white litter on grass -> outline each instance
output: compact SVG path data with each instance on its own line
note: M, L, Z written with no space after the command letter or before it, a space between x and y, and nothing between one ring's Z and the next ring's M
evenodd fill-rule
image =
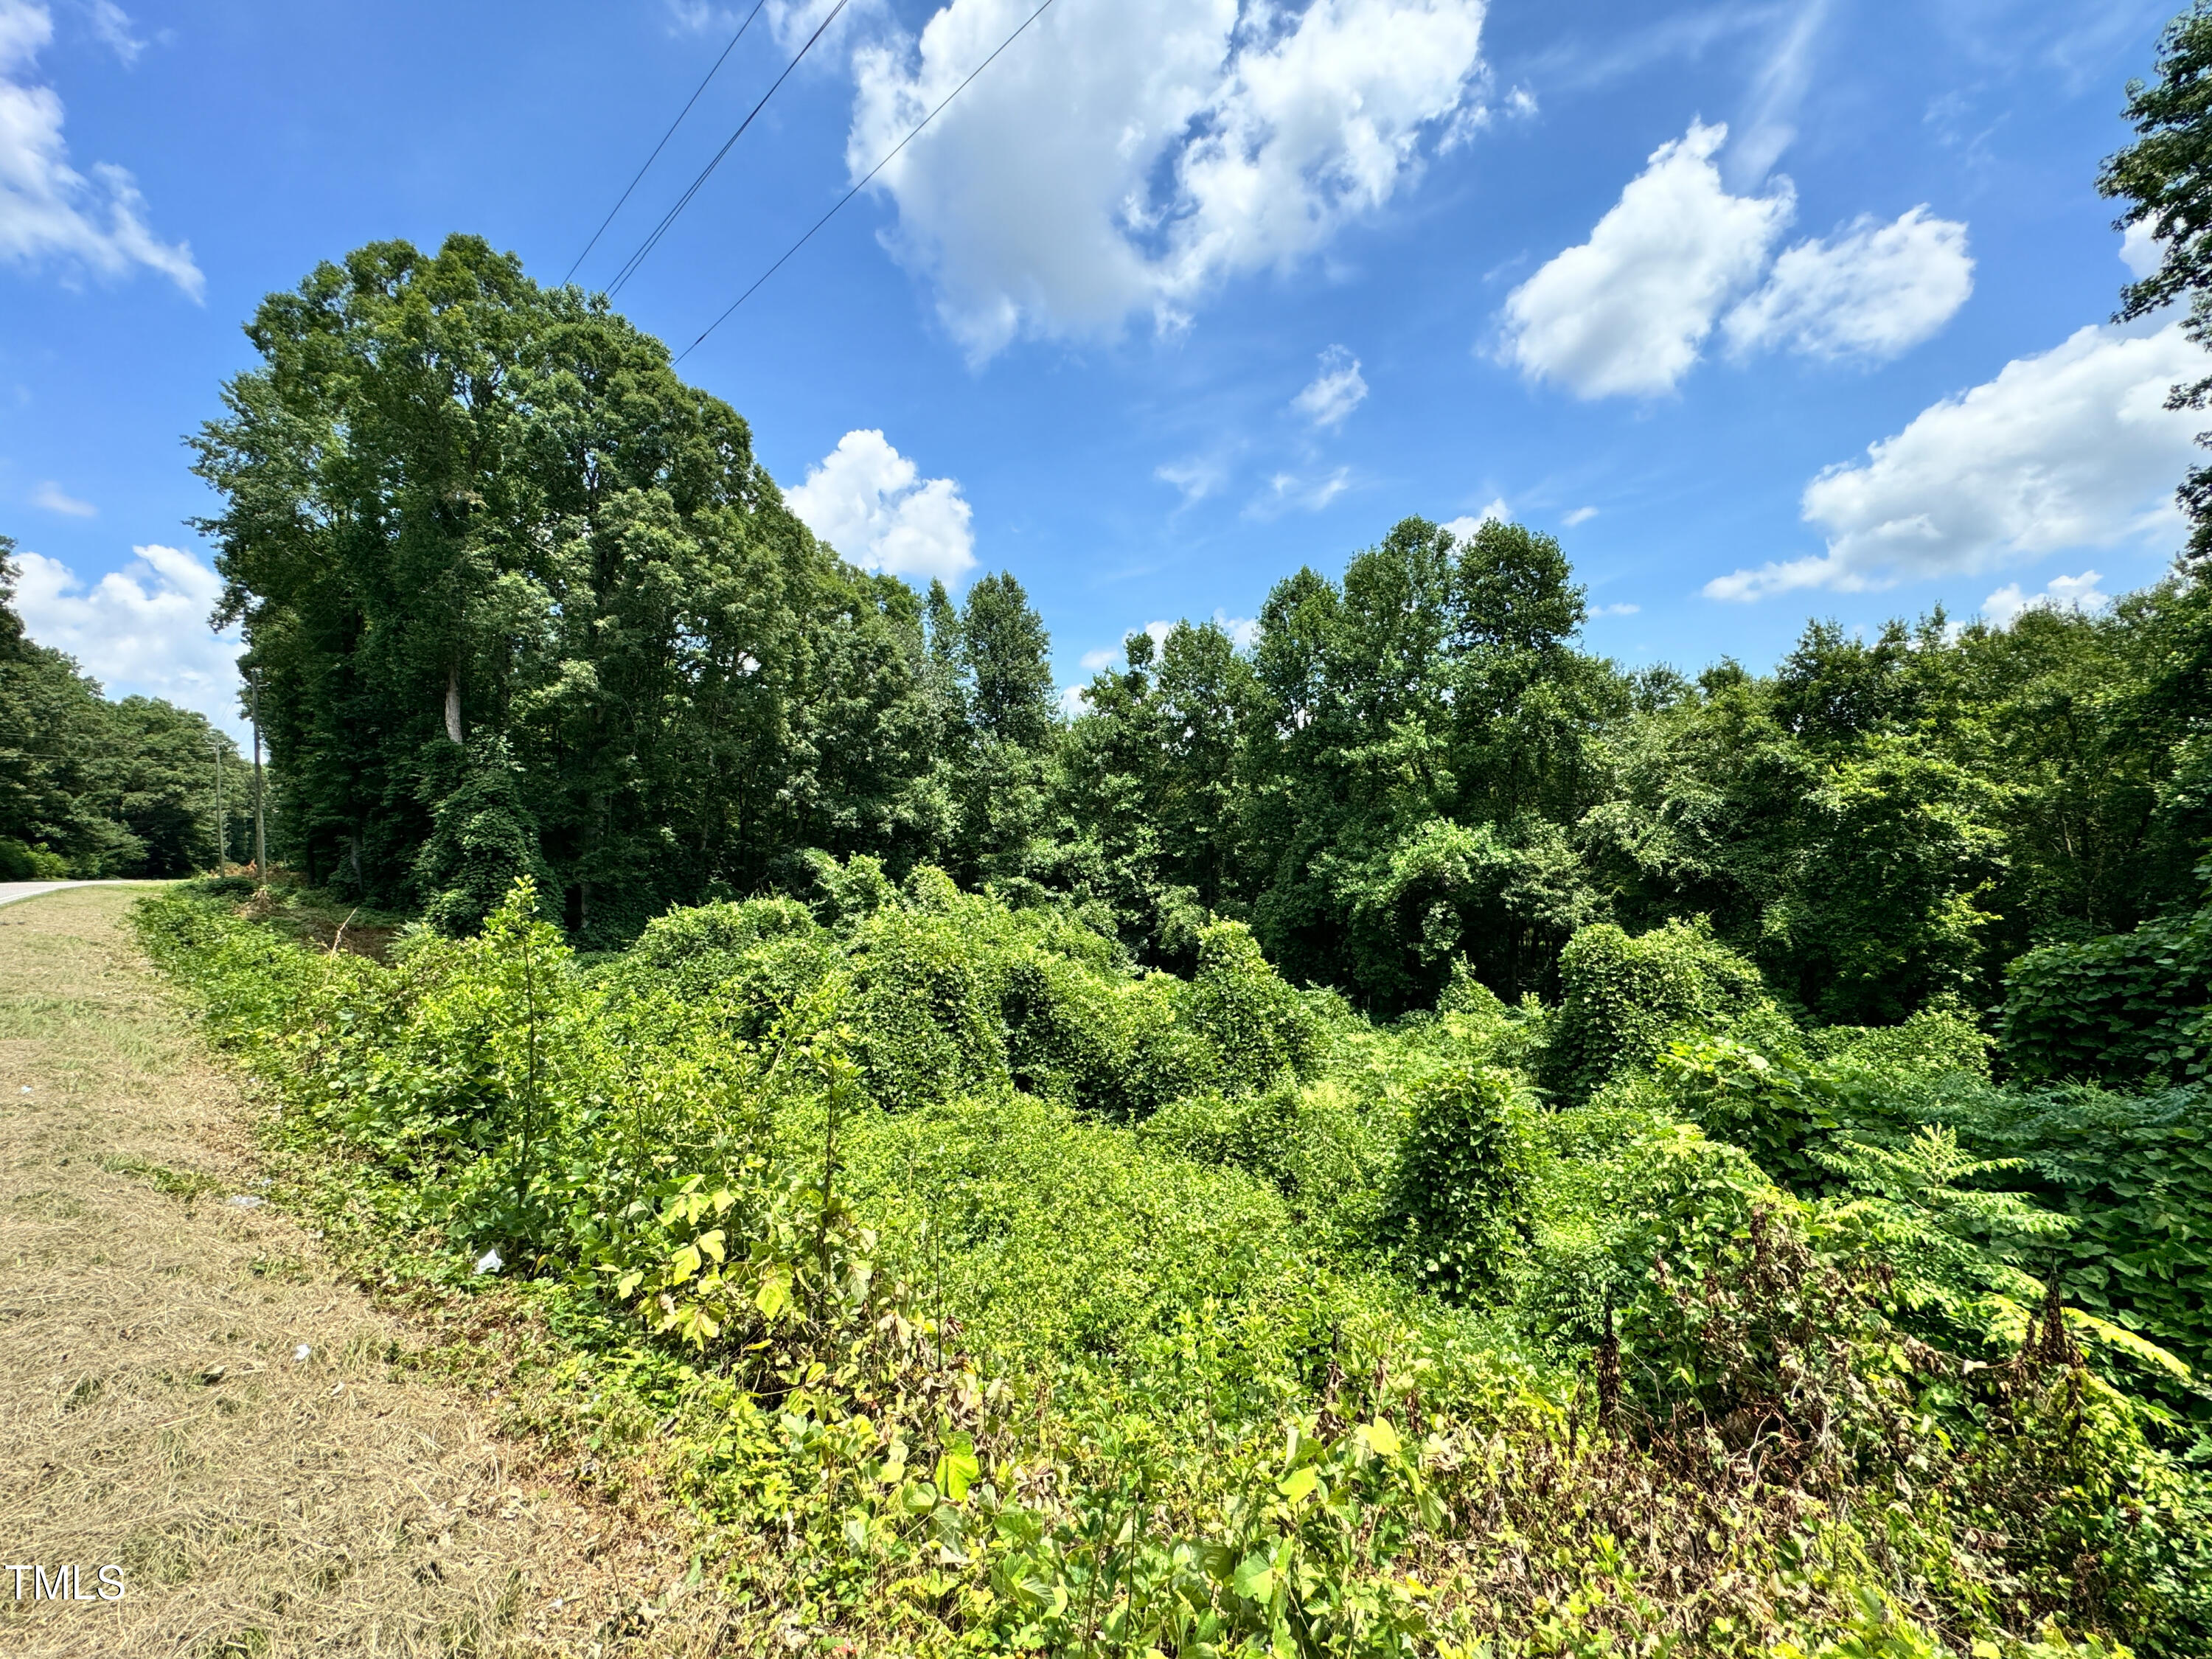
M228 1201L231 1206L246 1209L252 1209L259 1206L265 1201L261 1197L251 1194L236 1194L230 1197Z
M503 1261L495 1249L490 1249L476 1261L474 1271L478 1273L496 1273L503 1266Z
M302 1343L295 1347L293 1356L295 1363L304 1363L312 1356L313 1349L309 1344Z
M29 1094L33 1092L33 1089L31 1085L21 1085L20 1092L23 1094Z

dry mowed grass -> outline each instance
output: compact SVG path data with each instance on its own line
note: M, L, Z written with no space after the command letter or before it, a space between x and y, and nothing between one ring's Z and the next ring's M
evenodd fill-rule
M672 1531L566 1486L538 1453L497 1433L495 1402L399 1364L425 1337L331 1269L313 1234L270 1206L234 1204L258 1190L237 1085L210 1062L135 951L125 921L132 889L90 886L0 906L0 1653L46 1656L578 1654L725 1650L708 1608L640 1615L689 1565ZM125 1589L119 1601L40 1601L29 1571L15 1594L13 1565L79 1566L82 1595L94 1595L100 1566L119 1566Z

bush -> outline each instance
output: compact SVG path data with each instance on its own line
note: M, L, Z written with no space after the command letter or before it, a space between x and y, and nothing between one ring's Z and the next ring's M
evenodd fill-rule
M469 1292L476 1252L499 1244L513 1300L546 1335L548 1433L632 1436L732 1549L713 1565L787 1631L908 1650L1311 1651L1376 1659L1412 1652L1665 1650L1719 1659L1934 1629L2010 1654L2051 1615L2179 1655L2202 1646L2202 1488L2124 1423L2068 1416L2069 1396L2102 1410L2094 1372L1963 1368L1886 1321L1864 1228L1774 1189L1745 1153L1663 1118L1601 1103L1635 1091L1624 1071L1595 1104L1538 1121L1521 1078L1491 1063L1542 1022L1485 1006L1378 1029L1241 968L1213 1032L1264 1031L1294 1005L1310 1021L1273 1051L1246 1038L1234 1078L1177 980L1128 978L1111 944L1049 906L1016 911L925 880L835 931L772 907L673 916L638 953L584 969L520 887L472 939L407 933L388 964L293 946L258 915L175 890L141 907L143 935L282 1109L267 1127L332 1241L391 1281ZM1092 1058L1123 1093L1212 1073L1131 1126L1084 1098ZM820 969L751 1039L730 1029L776 963ZM867 1044L889 1110L866 1097Z
M411 879L423 902L423 918L428 925L452 936L471 932L505 901L518 879L529 878L537 895L558 894L558 886L539 848L537 823L520 799L518 769L503 739L474 740L465 752L443 741L434 746L442 758L425 773L425 787L439 792L432 809L432 830L413 860Z
M1000 1093L1008 1086L1009 1074L1001 1015L1002 967L975 945L956 919L886 907L868 916L853 933L849 972L854 988L842 1012L852 1030L854 1051L872 1097L886 1108L897 1111L968 1095Z
M1770 1179L1807 1196L1821 1185L1827 1171L1808 1154L1811 1143L1842 1125L1838 1090L1821 1068L1778 1063L1734 1037L1698 1037L1670 1042L1656 1067L1662 1098L1673 1116L1697 1124L1711 1137L1748 1152Z
M2212 1089L2200 1085L2137 1097L2085 1085L2031 1092L1988 1089L1960 1095L1947 1104L1960 1137L1984 1156L2015 1158L2025 1173L2014 1182L2073 1223L2072 1235L2052 1254L2069 1298L2178 1354L2198 1373L2200 1389L2212 1380ZM2145 1382L2163 1387L2154 1372Z
M58 880L68 878L68 860L41 848L32 848L17 839L0 837L0 881Z
M836 954L805 907L787 898L762 898L671 910L650 922L606 975L611 981L641 988L649 985L690 1000L717 998L741 1035L756 1036L799 996L822 981Z
M1692 1030L1720 1032L1765 1001L1758 969L1717 940L1701 920L1694 923L1673 922L1634 939L1610 923L1587 927L1576 933L1560 957L1563 996L1543 1068L1544 1079L1562 1103L1580 1104L1618 1073L1650 1066L1671 1038Z
M2190 915L2149 921L2131 933L2042 947L2017 958L2008 969L2001 1027L2003 1054L2014 1073L2029 1081L2088 1080L2153 1086L2188 1081L2212 1072L2212 906Z
M1471 1304L1492 1296L1519 1255L1529 1226L1530 1137L1534 1100L1513 1075L1494 1066L1447 1071L1425 1079L1413 1089L1392 1206L1400 1257L1416 1282L1455 1303Z
M1379 1257L1389 1243L1390 1206L1406 1133L1404 1104L1389 1097L1364 1098L1333 1078L1300 1086L1285 1080L1261 1095L1230 1097L1215 1092L1190 1095L1164 1106L1137 1130L1141 1144L1202 1163L1239 1168L1271 1183L1282 1196L1287 1212L1321 1254L1345 1262Z
M1248 927L1238 921L1215 922L1201 933L1197 970L1188 997L1191 1025L1213 1045L1224 1069L1223 1087L1248 1094L1264 1090L1284 1073L1303 1077L1311 1069L1318 1039L1316 1019L1295 991L1273 972Z

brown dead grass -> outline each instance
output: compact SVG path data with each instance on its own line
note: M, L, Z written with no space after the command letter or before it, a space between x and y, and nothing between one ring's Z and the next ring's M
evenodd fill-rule
M712 1595L675 1592L690 1564L684 1534L655 1503L618 1508L563 1480L539 1447L501 1437L490 1401L402 1364L432 1334L341 1278L311 1232L270 1206L238 1206L259 1180L237 1085L210 1061L134 951L125 921L132 889L81 887L0 908L0 1652L38 1656L699 1654L736 1648ZM88 1595L103 1564L122 1567L127 1593L116 1602L56 1602L13 1595L12 1564L78 1565Z

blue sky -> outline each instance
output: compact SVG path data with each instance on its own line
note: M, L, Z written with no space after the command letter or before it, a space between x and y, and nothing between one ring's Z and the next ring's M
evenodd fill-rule
M2129 265L2093 179L2174 0L1556 7L1518 0L1060 0L863 194L683 364L751 419L760 454L805 514L849 557L922 579L1012 569L1042 609L1071 685L1131 629L1176 616L1251 617L1272 583L1307 562L1331 574L1407 513L1448 520L1499 511L1559 536L1592 592L1589 645L1628 663L1772 662L1814 614L1870 626L1890 616L2096 601L2157 577L2179 540L2169 495L2190 457L2191 421L2159 405L2195 357L2168 319L2105 327ZM201 628L213 584L188 519L211 507L181 444L252 355L238 327L263 295L368 240L477 231L558 282L742 15L708 3L281 8L249 0L0 0L0 526L29 552L22 604L32 629L123 690L228 709L228 648ZM681 348L1029 12L1035 0L853 0L617 299L629 316ZM834 2L769 0L578 276L604 284Z

